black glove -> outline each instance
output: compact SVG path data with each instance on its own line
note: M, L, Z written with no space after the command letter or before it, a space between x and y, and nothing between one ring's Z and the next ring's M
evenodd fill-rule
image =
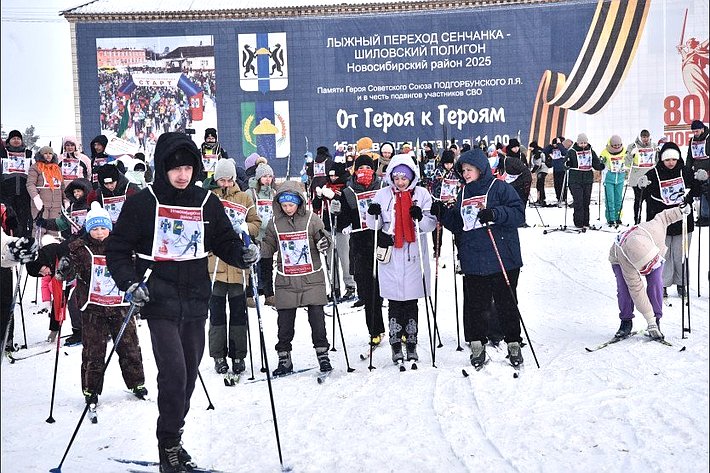
M478 219L481 224L485 224L496 221L495 220L495 216L496 217L495 213L493 209L486 208L481 210L478 213Z
M371 203L368 208L368 214L375 216L377 216L381 215L381 208L380 204L376 203Z
M421 221L423 217L422 208L416 205L412 205L409 210L409 215L410 213L411 218L417 221Z
M40 216L37 216L34 221L35 225L39 227L46 228L47 224L47 220Z
M33 237L22 237L8 244L8 251L14 260L22 264L28 263L37 259L38 245L36 241Z
M443 201L434 201L431 206L430 213L438 219L440 219L443 214L445 213L446 209L446 203L445 205Z
M683 204L686 205L692 205L694 201L694 198L689 192L684 198Z
M260 255L260 249L256 244L252 243L242 248L242 256L245 264L252 265L259 261Z
M392 235L383 232L379 232L377 238L377 244L379 247L386 248L394 245L394 240L392 236Z
M317 248L319 252L324 253L328 250L330 246L330 242L328 238L326 236L322 236L316 243L316 248Z
M144 306L146 302L150 302L149 292L146 285L142 282L136 282L131 285L127 290L125 296L126 301L131 302L137 306L140 307Z
M72 271L71 263L68 257L64 256L59 261L55 273L55 278L61 281L66 281L71 279Z

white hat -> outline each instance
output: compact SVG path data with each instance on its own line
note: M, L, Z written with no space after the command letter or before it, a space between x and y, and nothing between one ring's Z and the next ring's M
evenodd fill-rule
M102 208L98 201L93 201L89 212L87 213L84 225L87 232L88 232L97 227L104 227L111 231L112 231L112 222L109 214L106 210Z

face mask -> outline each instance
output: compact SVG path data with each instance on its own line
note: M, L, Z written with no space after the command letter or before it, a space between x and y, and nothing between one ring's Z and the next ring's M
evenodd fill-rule
M355 174L357 183L365 187L369 187L372 183L374 174L374 170L370 169L358 169Z

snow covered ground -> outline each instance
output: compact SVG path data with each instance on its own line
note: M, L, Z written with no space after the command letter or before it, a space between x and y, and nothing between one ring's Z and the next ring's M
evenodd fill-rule
M609 339L619 325L614 280L606 255L615 235L594 230L580 235L557 232L543 235L543 227L520 229L524 260L518 292L522 314L541 367L537 369L529 347L524 348L525 366L518 380L504 360L505 350L488 349L493 361L478 373L470 367L467 351L458 352L450 234L446 233L439 273L438 322L444 346L436 350L436 369L431 366L424 307L420 301L421 334L419 370L400 373L391 363L387 346L374 352L375 371L358 358L368 348L364 312L341 306L341 319L352 373L347 373L343 345L338 333L332 358L336 371L323 385L316 384L316 369L272 381L284 465L298 472L372 472L376 471L475 472L707 472L709 468L708 370L708 228L694 231L690 255L692 332L681 340L681 303L673 287L661 326L672 347L652 342L639 335L591 354L584 350ZM2 472L45 472L59 464L84 406L79 377L81 347L60 348L53 424L48 424L55 351L2 366ZM250 372L234 387L225 387L206 354L201 372L215 410L207 410L208 400L198 382L183 438L185 446L201 466L231 472L274 472L280 470L267 382L249 383ZM150 400L138 401L124 387L115 356L108 371L95 425L85 420L63 466L63 472L158 471L154 468L119 464L111 458L157 460L155 421L157 417L155 369L146 322L139 329ZM305 315L297 320L293 357L295 369L317 366ZM30 280L24 302L28 344L41 342L47 334L47 315L33 315L34 280ZM268 307L262 313L270 367L275 368L276 313ZM260 368L256 311L250 310L256 380L265 380ZM563 223L564 209L543 208L540 215L551 228ZM527 209L528 224L541 224L535 209ZM632 200L627 194L624 221L630 220ZM18 310L15 342L23 342ZM646 327L642 317L637 314L634 329ZM698 247L702 248L698 298ZM597 206L592 203L592 223L597 223ZM332 319L328 318L329 339L333 344Z

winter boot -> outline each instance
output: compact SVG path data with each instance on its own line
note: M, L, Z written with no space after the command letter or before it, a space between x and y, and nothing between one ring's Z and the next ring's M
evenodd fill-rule
M182 449L179 439L171 439L171 440L160 443L158 447L159 449L160 473L180 473L189 471L187 467L180 461L180 453Z
M614 336L614 337L619 339L628 337L631 334L633 326L633 321L630 319L627 320L625 319L621 321L620 327Z
M346 286L346 291L340 300L345 301L351 300L355 298L356 296L356 287L352 286Z
M407 357L407 361L418 361L418 355L416 349L416 344L409 343L406 345Z
M351 307L360 307L365 306L365 300L363 299L358 299L353 303Z
M677 293L679 297L683 297L685 292L685 296L687 297L688 293L686 292L688 291L684 291L684 286L682 285L677 285Z
M515 367L520 366L523 362L523 358L521 353L520 342L509 342L508 345L508 356L510 364Z
M333 369L329 359L328 352L328 347L317 347L316 350L317 357L320 369L321 372L325 372L332 371Z
M656 340L660 340L664 339L664 336L660 330L660 329L656 323L650 322L652 323L649 323L647 328L648 334L652 339Z
M335 295L335 299L338 300L340 300L341 299L340 290L338 287L333 293L327 295L327 300L332 303L333 301L333 294Z
M663 289L663 298L667 298L668 296L667 289L665 286Z
M250 308L255 308L256 306L255 301L253 297L247 297L247 307Z
M229 368L225 358L223 357L217 357L215 358L214 359L215 365L215 369L216 373L221 374L225 374L228 372Z
M73 333L65 340L64 345L64 346L69 347L81 344L82 342L82 335L81 330L73 329Z
M88 390L84 390L83 393L85 400L86 404L91 405L97 405L98 403L98 395Z
M269 296L266 296L265 299L264 305L267 306L274 306L275 304L275 296L273 295Z
M481 368L486 362L486 356L485 347L481 341L469 341L469 347L471 351L470 360L471 363L474 368Z
M402 351L402 344L401 342L397 342L392 344L391 343L392 355L392 359L395 364L399 362L402 362L404 358Z
M290 352L278 352L278 364L277 368L273 371L272 376L282 376L291 373L293 370L293 366Z
M234 358L236 359L232 359L232 370L234 374L240 374L245 371L245 363L243 358Z
M145 395L146 397L148 393L148 391L143 384L140 384L132 389L132 392L137 398L141 399L145 399Z
M55 343L59 332L55 330L51 330L47 338L47 342L51 343Z

